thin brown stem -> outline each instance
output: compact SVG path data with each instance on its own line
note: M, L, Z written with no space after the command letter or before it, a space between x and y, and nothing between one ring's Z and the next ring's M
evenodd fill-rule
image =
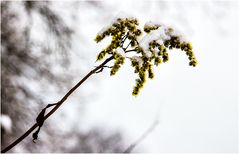
M81 80L65 94L62 98L55 106L44 118L45 120L51 116L67 99L76 89L92 75L96 73L95 72L104 67L105 65L106 64L113 59L113 56L112 56L108 58L102 63L98 66L92 70ZM8 151L18 144L19 143L25 138L33 131L34 131L35 128L37 128L38 124L36 123L21 136L8 146L1 151L1 153L4 153Z
M123 37L121 43L122 41L121 46L123 49L123 45L127 38L129 34L129 32L127 32Z
M125 53L137 51L138 50L132 49L130 50L126 50Z
M137 39L134 39L136 42L138 46L140 46L139 43Z
M126 51L129 46L130 45L132 41L130 41L128 45L127 44L126 48L124 48L124 51Z

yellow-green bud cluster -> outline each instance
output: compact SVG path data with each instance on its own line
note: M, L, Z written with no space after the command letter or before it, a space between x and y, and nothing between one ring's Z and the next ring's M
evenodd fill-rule
M166 47L164 45L160 45L156 40L154 40L150 42L149 45L149 52L150 50L152 54L150 58L151 61L154 60L154 64L157 66L163 62L161 61L166 62L169 60L169 55L168 55Z
M183 43L181 46L181 50L185 51L187 56L188 56L189 61L190 59L189 65L195 67L197 65L197 61L195 56L192 50L192 44L190 43Z
M100 52L97 56L97 60L101 60L105 57L106 53L106 51L104 50Z
M150 33L150 31L158 29L160 26L156 24L148 23L150 24L145 24L144 29L144 30L146 33Z
M181 49L181 50L186 52L186 56L187 55L190 62L189 61L189 65L195 67L197 65L197 61L195 56L193 52L192 45L190 42L181 42L179 36L174 36L172 37L171 38L171 39L164 42L165 46L170 49L176 48L177 49Z
M110 75L115 75L117 71L118 71L122 64L123 66L125 58L120 54L116 52L116 53L113 54L113 57L115 60L114 64L110 72Z
M135 69L135 73L137 73L139 77L140 78L136 79L136 84L133 89L132 95L137 96L140 90L141 88L142 90L144 83L145 85L146 79L146 73L148 73L148 78L152 79L154 78L154 74L152 69L152 65L147 58L147 57L144 58L140 57L136 57L139 59L132 58L131 60L131 64Z
M142 34L141 30L137 28L137 25L139 25L138 20L135 18L118 18L111 26L107 28L102 32L98 34L97 35L95 39L95 40L97 43L104 39L107 36L112 36L113 38L113 40L118 40L118 38L120 38L125 34L126 30L127 30L136 36L138 36Z
M97 60L102 60L107 54L112 56L114 60L114 64L110 72L110 75L115 75L116 73L124 63L125 57L129 58L131 60L131 64L134 69L134 73L138 74L138 79L136 79L136 84L133 89L132 95L138 95L139 92L143 87L146 81L146 77L152 79L154 78L153 65L158 66L163 62L168 62L169 58L168 50L173 49L180 49L185 52L188 57L190 66L196 66L197 62L193 52L191 43L182 40L180 36L175 34L173 29L160 25L149 22L144 27L145 36L149 36L154 35L153 37L149 37L145 42L138 41L140 36L142 32L138 27L139 24L136 18L118 18L115 22L96 36L95 40L97 43L104 39L105 37L110 36L112 37L111 43L97 55ZM134 51L133 57L129 57L121 55ZM127 39L128 45L125 47L123 46ZM129 46L131 49L127 50Z
M107 54L112 55L115 61L110 73L111 75L115 75L115 73L119 70L120 66L124 63L124 57L119 53L116 52L117 48L119 48L123 49L123 44L126 38L130 40L130 44L131 46L135 46L136 44L136 37L142 34L141 30L138 27L137 29L138 24L139 24L137 19L133 18L118 18L116 21L102 32L98 34L97 35L95 39L95 40L97 43L104 39L105 37L110 36L112 37L111 43L97 55L97 60L102 60Z

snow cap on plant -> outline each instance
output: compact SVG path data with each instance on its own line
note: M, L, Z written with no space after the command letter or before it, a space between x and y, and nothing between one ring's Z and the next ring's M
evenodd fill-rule
M124 63L125 58L128 58L130 60L135 73L138 74L138 79L136 79L136 84L133 89L132 95L137 95L144 85L146 81L146 76L151 79L154 77L153 66L158 66L163 63L168 62L169 58L168 50L176 49L180 49L185 52L188 57L189 61L189 65L194 67L198 64L195 56L193 52L192 44L182 37L182 35L177 32L172 28L164 25L158 24L152 22L148 22L144 25L143 32L139 27L139 23L137 19L133 17L124 17L122 18L118 18L112 22L112 24L102 29L97 35L95 39L97 43L101 41L106 37L111 37L112 39L109 45L100 52L97 56L97 61L104 59L106 55L112 56L114 60L114 64L110 72L110 75L115 75L119 69ZM141 35L144 33L143 37Z

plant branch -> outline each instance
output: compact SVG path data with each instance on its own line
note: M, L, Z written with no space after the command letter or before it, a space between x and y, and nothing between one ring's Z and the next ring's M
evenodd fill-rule
M138 46L140 46L139 43L137 39L134 39L136 42Z
M127 32L123 37L121 42L121 46L123 49L123 45L127 38L129 34L129 32Z
M153 131L156 127L158 124L158 119L156 119L148 129L143 133L141 137L140 137L133 143L127 148L126 149L123 153L128 153L132 152L133 149L142 141L152 132L153 132Z
M105 64L106 64L113 59L113 56L112 56L108 58L102 63L98 66L92 70L81 80L65 94L59 102L55 103L55 107L44 117L44 121L45 120L51 116L67 99L78 87L88 79L91 75L95 74L95 72L99 70L105 66ZM0 152L3 153L4 153L8 151L18 144L19 143L25 138L33 131L38 127L38 124L36 123L30 128L21 136L8 146Z
M136 51L138 50L132 49L130 50L126 50L125 53Z
M128 45L127 44L126 48L124 48L124 51L126 51L129 46L130 45L132 41L130 41Z
M99 70L95 71L95 73L99 73L103 71L105 67L106 68L113 68L113 66L102 66Z

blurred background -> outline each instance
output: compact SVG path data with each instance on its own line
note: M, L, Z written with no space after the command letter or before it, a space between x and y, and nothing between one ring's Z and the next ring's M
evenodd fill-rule
M199 63L196 68L189 67L186 55L178 50L170 51L170 61L155 69L155 79L147 82L145 86L137 97L133 97L131 93L135 82L135 76L129 62L122 67L116 76L110 77L109 70L105 70L101 73L95 75L88 80L62 105L58 111L45 122L39 135L39 140L34 144L30 135L18 145L9 152L121 152L141 136L153 122L158 121L158 126L134 148L132 152L161 152L165 153L172 152L178 153L191 152L211 153L222 152L238 152L238 45L238 17L239 3L234 1L147 1L116 1L15 1L9 2L1 0L1 148L5 147L22 134L34 124L36 116L47 104L59 101L64 94L96 65L95 61L97 53L108 43L96 44L94 40L96 34L105 26L111 23L115 16L126 14L138 18L141 25L148 21L158 22L171 26L180 31L192 42L195 54Z

